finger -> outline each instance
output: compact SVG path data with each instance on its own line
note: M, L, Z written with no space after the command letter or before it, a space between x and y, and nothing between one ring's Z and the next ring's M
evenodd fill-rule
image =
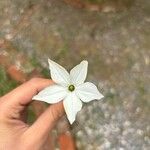
M42 113L42 114L35 122L26 132L25 134L29 137L34 139L30 139L30 140L38 142L39 141L42 139L46 138L49 134L49 133L55 125L60 118L61 117L63 116L64 112L63 102L62 101L56 104L54 104L48 107L44 113ZM32 135L36 135L35 134L37 135L33 137Z
M32 101L32 97L38 93L40 91L46 87L52 84L53 84L52 80L40 78L34 78L30 80L18 87L3 97L2 99L8 99L6 100L10 103L8 104L15 104L26 105Z

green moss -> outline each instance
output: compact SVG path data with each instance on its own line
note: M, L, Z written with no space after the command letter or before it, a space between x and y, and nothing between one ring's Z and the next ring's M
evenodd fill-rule
M50 78L50 73L48 69L42 69L41 74L46 78Z
M28 112L27 121L30 125L31 124L35 121L36 117L34 112L33 111L32 107L30 106L29 105Z
M37 59L36 55L35 57L34 55L33 57L29 59L29 61L33 68L34 66L36 68L37 67L41 67L41 65Z
M5 81L3 80L7 80L6 73L3 67L0 66L0 82Z
M13 80L8 77L4 68L2 67L0 67L0 96L2 96L16 87L18 84L17 82Z

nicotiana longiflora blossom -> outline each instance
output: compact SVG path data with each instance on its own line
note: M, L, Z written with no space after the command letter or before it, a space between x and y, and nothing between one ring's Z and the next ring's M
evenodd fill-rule
M48 60L51 77L55 84L47 87L43 90L33 97L33 100L43 101L51 104L58 103L58 102L63 100L63 103L66 114L68 119L71 125L74 122L78 111L80 111L82 107L82 102L86 103L96 99L99 100L104 97L98 90L96 86L93 83L89 82L85 82L85 81L87 74L88 67L88 63L85 59L79 64L76 66L68 73L67 70L55 62L49 59Z

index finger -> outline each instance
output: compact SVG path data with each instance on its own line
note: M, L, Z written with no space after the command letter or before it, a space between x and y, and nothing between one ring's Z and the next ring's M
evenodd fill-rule
M10 102L8 103L12 103L14 104L18 103L22 105L26 105L32 101L32 97L38 93L40 91L50 85L53 84L53 81L48 79L38 78L34 78L21 85L7 94L3 97L2 96L2 100L4 98L5 100L5 98Z

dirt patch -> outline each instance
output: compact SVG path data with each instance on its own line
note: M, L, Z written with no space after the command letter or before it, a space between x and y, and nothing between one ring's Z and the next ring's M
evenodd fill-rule
M132 0L64 0L67 4L72 5L74 7L78 8L82 8L92 11L98 11L107 13L109 12L113 12L122 11L128 8L132 5L134 1Z

